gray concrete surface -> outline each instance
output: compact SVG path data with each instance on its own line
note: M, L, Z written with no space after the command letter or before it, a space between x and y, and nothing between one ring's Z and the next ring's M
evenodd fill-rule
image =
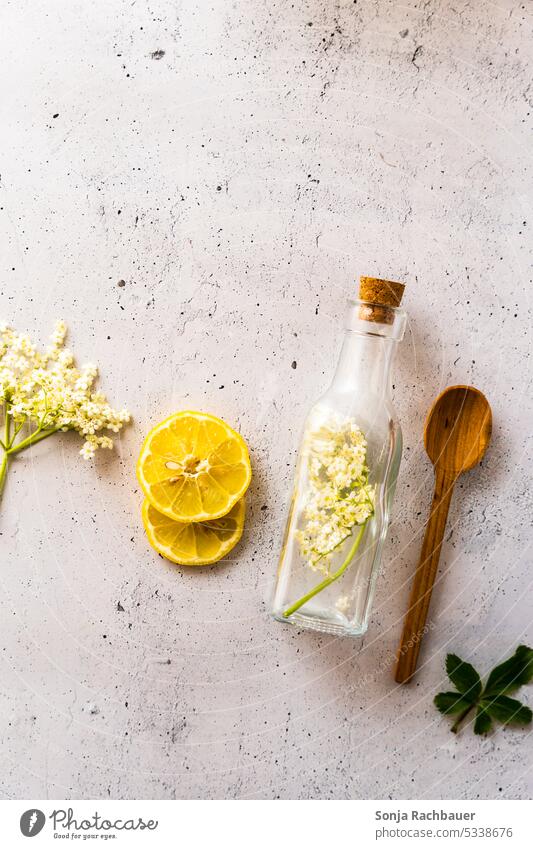
M4 797L521 798L531 794L531 734L502 728L484 741L467 730L455 737L431 703L444 684L444 654L453 649L483 670L531 638L531 107L531 2L368 1L183 0L64 2L12 0L2 7L1 317L45 341L57 316L66 318L74 352L101 365L101 385L115 404L128 406L136 419L114 452L84 465L74 435L45 443L13 464L1 510L1 792ZM268 607L302 417L333 373L346 299L363 273L406 279L410 327L396 363L395 394L406 437L392 528L370 629L362 643L302 633L270 621ZM142 533L134 461L147 428L173 411L189 407L212 411L240 429L251 447L254 471L245 537L229 563L197 572L172 568L151 552ZM465 477L455 497L420 675L411 687L396 687L390 671L432 487L432 472L421 442L423 420L433 397L447 384L470 381L487 393L494 411L494 439L483 466Z

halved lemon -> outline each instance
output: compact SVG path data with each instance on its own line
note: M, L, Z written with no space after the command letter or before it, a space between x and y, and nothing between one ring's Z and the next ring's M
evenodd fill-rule
M178 522L201 522L225 516L245 493L251 480L251 466L246 444L240 435L219 418L201 412L185 411L171 416L152 429L144 441L137 465L137 476L147 499L159 512Z
M179 523L156 510L146 498L143 504L142 511L143 523L149 540L154 549L171 561L177 564L195 566L211 564L225 557L239 541L243 532L245 513L245 499L241 498L226 516L197 523Z

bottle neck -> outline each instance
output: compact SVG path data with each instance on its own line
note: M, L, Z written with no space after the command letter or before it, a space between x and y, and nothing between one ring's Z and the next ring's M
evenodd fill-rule
M396 348L395 340L382 336L355 332L348 330L345 334L337 367L331 387L337 391L344 392L362 391L369 394L376 395L390 396L392 391L392 372L391 367Z

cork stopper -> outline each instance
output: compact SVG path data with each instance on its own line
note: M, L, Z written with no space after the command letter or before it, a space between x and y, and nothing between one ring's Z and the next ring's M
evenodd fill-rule
M359 309L359 317L364 320L385 324L394 324L394 312L392 308L398 307L401 302L405 285L399 282L376 278L360 276L359 298L370 303L361 305Z

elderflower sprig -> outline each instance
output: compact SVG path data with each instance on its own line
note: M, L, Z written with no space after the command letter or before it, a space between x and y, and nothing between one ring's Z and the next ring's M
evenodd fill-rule
M302 517L306 520L304 527L295 532L302 556L312 570L323 572L324 580L286 610L283 615L287 617L296 611L307 601L339 578L351 563L361 541L367 523L374 513L375 487L369 483L369 470L366 463L367 449L366 438L354 420L348 419L341 423L333 421L310 433L307 441L308 467L308 494ZM336 571L332 571L332 564L335 553L355 533L354 541L344 561Z
M64 321L57 321L47 350L41 353L26 334L19 334L6 325L0 325L0 410L3 406L3 437L0 441L1 460L0 465L0 491L4 483L9 457L60 431L74 430L85 439L80 454L87 459L92 458L98 448L113 448L113 441L108 432L117 433L131 418L127 410L117 411L110 406L104 394L93 388L98 372L96 365L88 364L80 369L76 367L72 353L64 347L67 329Z
M354 526L363 524L374 511L374 487L368 483L368 468L366 464L367 442L362 432L352 419L340 425L329 424L310 434L308 469L309 491L304 513L306 524L296 535L302 554L312 569L328 574L333 554L352 533Z

